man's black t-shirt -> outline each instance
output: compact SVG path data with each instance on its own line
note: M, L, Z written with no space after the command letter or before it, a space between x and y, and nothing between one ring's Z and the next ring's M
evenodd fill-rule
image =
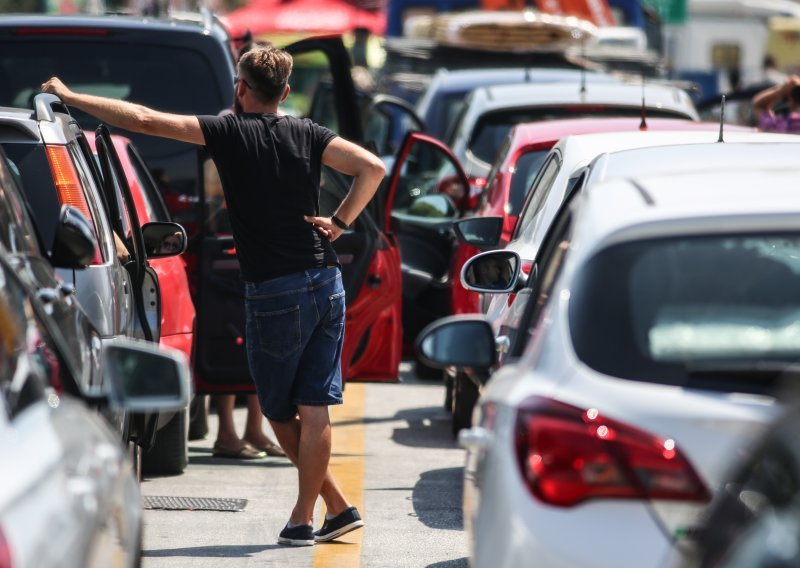
M308 120L273 114L230 114L222 116L198 116L207 149L218 169L226 201L242 275L245 280L255 282L338 263L331 241L322 237L303 216L319 216L319 191L322 152L337 134Z

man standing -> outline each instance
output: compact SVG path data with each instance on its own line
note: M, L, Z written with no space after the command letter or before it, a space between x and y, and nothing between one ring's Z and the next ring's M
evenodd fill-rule
M288 96L292 59L285 51L272 47L259 47L245 54L238 63L235 98L236 114L221 116L186 116L163 113L133 103L71 92L57 77L42 84L42 90L60 96L62 100L112 125L132 131L204 145L219 169L245 288L247 357L262 409L286 453L298 469L299 489L297 501L277 542L290 545L307 545L336 538L363 525L363 521L339 488L328 467L331 450L331 428L328 406L342 403L341 351L344 331L345 303L339 264L331 243L354 221L373 196L386 171L380 159L313 122L279 114L278 105ZM332 217L319 217L319 187L322 163L353 177L352 187ZM318 495L325 501L327 512L323 527L313 532L313 512Z

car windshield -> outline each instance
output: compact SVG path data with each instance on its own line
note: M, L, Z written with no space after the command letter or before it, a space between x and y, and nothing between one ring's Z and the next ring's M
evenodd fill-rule
M569 316L572 340L579 358L590 367L604 374L629 379L698 387L706 372L727 372L726 381L759 379L758 369L788 367L800 359L800 234L786 235L706 236L639 241L612 246L595 255L579 272L571 290Z
M509 109L487 113L480 117L473 130L468 145L469 150L479 159L492 164L506 135L515 124L528 122L599 116L628 117L641 115L641 108L600 105L554 105L537 107ZM648 117L686 118L686 116L663 110L647 109Z

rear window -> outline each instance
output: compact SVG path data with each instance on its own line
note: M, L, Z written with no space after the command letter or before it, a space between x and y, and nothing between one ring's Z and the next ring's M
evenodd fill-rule
M505 137L513 126L520 123L569 118L592 117L623 117L640 116L641 108L630 108L599 105L561 105L549 107L520 108L487 113L480 117L473 130L467 147L476 157L485 162L490 163L494 161L498 150ZM650 117L686 118L686 116L663 110L648 109L646 114Z
M32 108L32 97L40 91L40 84L56 74L72 89L80 92L128 100L163 111L184 114L216 114L233 103L224 93L232 93L232 85L221 85L222 75L201 52L181 47L114 43L103 37L102 42L52 40L0 43L0 106ZM195 195L198 170L196 147L182 142L134 133L126 133L138 146L144 159L167 199L181 205L178 195ZM83 128L91 130L97 126L97 120L75 109L70 110ZM230 69L225 69L226 81L231 79Z
M612 246L594 256L580 271L572 288L569 312L572 339L579 358L590 367L601 373L626 379L727 390L759 391L759 381L765 381L768 374L760 371L785 368L800 359L800 234L782 235L719 236L648 240ZM713 379L723 383L711 387Z

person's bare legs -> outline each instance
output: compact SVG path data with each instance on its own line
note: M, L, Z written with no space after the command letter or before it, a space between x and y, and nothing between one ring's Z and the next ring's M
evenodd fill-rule
M300 418L285 422L270 421L279 442L289 458L298 468L299 488L298 500L290 518L291 524L312 524L314 508L317 496L321 496L326 504L327 512L334 516L349 508L350 504L340 489L328 467L331 450L331 427L327 406L300 406L299 410Z
M254 393L247 396L247 417L245 430L243 439L255 447L264 451L273 456L281 456L286 454L264 433L263 426L263 416L258 398Z
M220 446L233 449L241 447L243 443L236 433L233 417L233 413L235 402L235 395L229 395L214 395L214 402L218 418L218 429L216 443Z

